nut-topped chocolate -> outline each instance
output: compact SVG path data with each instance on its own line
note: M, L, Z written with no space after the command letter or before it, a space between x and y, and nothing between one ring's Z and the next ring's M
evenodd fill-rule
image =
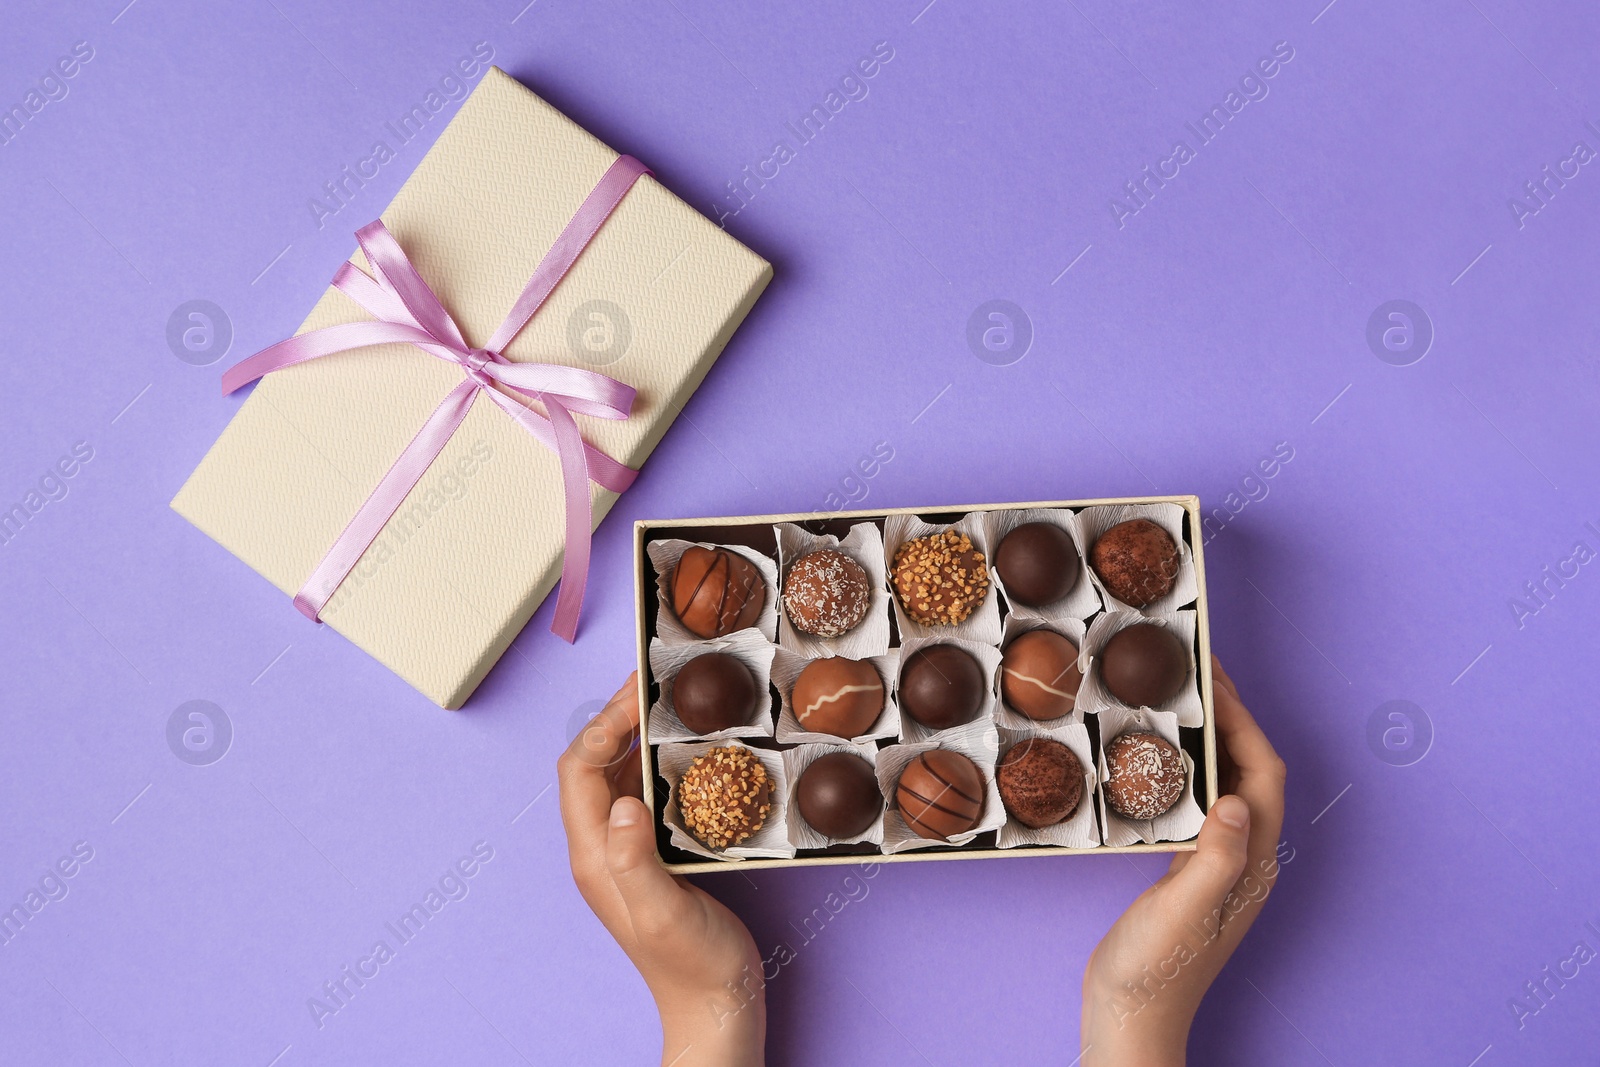
M970 538L951 529L942 532L905 541L895 553L892 569L896 594L903 609L914 621L927 626L954 626L966 620L986 597L990 583L984 555L973 546Z
M695 759L678 783L677 799L687 830L710 849L720 851L747 840L761 829L771 811L772 778L753 751L743 746L731 745L713 748Z
M803 555L791 567L784 582L783 603L790 622L796 629L815 636L830 638L841 636L859 624L867 613L871 600L871 585L866 571L858 562L842 552L832 549L824 549Z

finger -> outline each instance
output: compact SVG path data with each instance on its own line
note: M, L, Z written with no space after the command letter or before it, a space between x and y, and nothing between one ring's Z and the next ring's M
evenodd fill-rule
M617 757L626 753L638 724L639 712L635 675L631 675L605 707L577 736L558 761L561 812L571 854L575 859L583 853L602 847L605 835L605 828L613 796L607 768Z
M1228 795L1219 798L1206 818L1198 837L1197 847L1186 863L1176 869L1165 889L1176 900L1187 921L1199 923L1216 914L1243 873L1248 861L1251 815L1250 806L1238 796Z
M655 849L655 837L648 811L642 802L632 797L621 797L610 808L606 858L611 877L628 911L636 938L647 943L656 939L678 924L689 904L689 897L658 861Z
M642 750L638 747L634 747L616 764L611 774L612 793L617 796L630 796L642 800L643 777L642 772Z
M1214 690L1215 719L1217 735L1231 760L1243 776L1268 775L1283 778L1283 762L1256 722L1235 693L1223 688Z
M1238 695L1237 687L1224 668L1220 659L1213 653L1211 659L1214 683L1222 685L1237 699Z

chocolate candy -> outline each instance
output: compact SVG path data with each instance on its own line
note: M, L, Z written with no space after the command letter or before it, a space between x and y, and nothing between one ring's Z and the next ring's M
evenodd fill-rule
M935 644L922 647L908 657L903 664L898 689L899 706L916 721L932 730L943 730L962 725L973 720L982 708L988 684L981 666L970 654L955 645Z
M895 553L892 570L894 586L902 608L915 621L926 626L955 625L965 620L983 602L989 587L988 573L983 554L974 548L968 536L947 530L940 533L906 541Z
M1091 563L1108 591L1119 600L1133 607L1142 608L1167 595L1173 588L1179 572L1179 551L1171 536L1161 527L1148 519L1135 519L1115 525L1103 533L1090 550Z
M1078 649L1066 638L1052 630L1040 629L1024 633L1013 639L1004 651L1002 662L1001 689L1004 702L1013 709L1035 720L1056 719L1074 711L1076 694L1082 679L1078 666Z
M1058 824L1073 815L1082 799L1085 771L1079 759L1067 745L1050 738L1028 738L1018 742L1003 757L996 769L997 786L1006 809L1018 822L1035 829Z
M1159 735L1146 732L1129 732L1114 738L1104 752L1109 775L1103 787L1106 803L1111 810L1129 819L1148 820L1163 814L1175 804L1184 790L1186 776L1178 749Z
M1103 648L1099 658L1099 665L1102 681L1112 696L1131 708L1160 706L1180 692L1189 674L1189 654L1181 640L1169 630L1155 624L1141 623L1126 628L1113 635Z
M742 661L726 653L714 652L697 656L682 667L671 683L673 705L680 721L694 733L705 734L742 726L749 722L756 708L758 693L756 680Z
M707 548L692 546L684 552L674 570L670 584L673 610L685 627L701 638L719 637L756 624L764 607L766 590L759 569L747 558L726 548Z
M801 671L791 694L791 705L802 728L809 731L832 734L847 739L853 738L867 731L882 711L885 701L884 685L872 663L839 657L814 660Z
M995 552L995 568L1009 599L1024 606L1041 607L1054 603L1066 597L1076 585L1080 574L1080 557L1070 535L1061 527L1053 523L1040 521L1022 524L1006 535Z
M871 599L871 588L867 572L858 562L838 550L826 549L803 555L790 569L784 585L783 602L790 622L796 629L808 634L829 638L840 636L857 626L866 615Z
M771 810L771 778L752 750L737 744L711 749L694 760L679 782L677 797L685 824L690 833L709 848L719 851L743 842L759 831Z
M852 838L866 831L883 811L883 801L872 766L864 759L851 753L833 752L822 756L810 764L802 774L796 788L796 799L801 815L810 826L825 836L836 840Z
M985 782L976 765L966 755L947 749L933 749L918 755L902 771L896 790L896 806L909 827L921 837L944 841L971 830L981 820L985 796Z

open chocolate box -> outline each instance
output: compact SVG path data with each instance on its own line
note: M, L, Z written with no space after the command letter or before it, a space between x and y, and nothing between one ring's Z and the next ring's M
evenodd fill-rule
M654 817L657 847L665 867L675 873L883 861L1191 851L1204 813L1218 797L1206 587L1197 496L1154 497L644 521L634 524L643 798ZM749 837L715 849L690 830L678 803L679 784L696 757L723 745L749 750L739 760L752 774L758 763L766 772L769 809ZM984 556L987 590L951 593L965 598L972 610L955 623L917 619L895 590L896 551L914 539L953 530ZM797 558L831 547L861 564L866 613L841 636L817 637L789 619L783 589ZM820 756L839 751L858 756L871 766L884 809L869 827L844 839L825 836L802 817L795 795L800 776ZM871 664L882 682L882 704L870 725L857 724L850 739L808 730L792 701L799 673L818 658L842 657ZM1002 799L995 769L1013 747L1031 739L1057 740L1078 758L1064 763L1083 774L1083 788L1069 815L1039 828L1025 824L1011 810L1021 792ZM963 754L983 778L962 832L932 839L897 806L899 777L932 748ZM1108 530L1134 518L1156 523L1176 546L1174 569L1161 586L1171 588L1138 608L1115 597L1115 575L1108 580L1091 567L1091 548ZM715 638L702 638L677 617L671 583L680 557L693 546L727 549L745 561L722 559L729 574L745 574L745 587L761 586L742 615L736 602L718 601L729 627L743 627ZM692 660L713 651L741 661L755 681L755 708L744 722L699 734L676 714L676 674ZM1076 550L1078 575L1057 586L1070 590L1036 608L1006 590L1007 572L1021 589L1020 571L995 568L995 550L1020 525L1048 523L1065 532ZM1177 639L1166 644L1186 650L1187 674L1178 690L1152 706L1117 699L1131 691L1124 671L1108 685L1100 653L1123 629L1155 626ZM901 691L901 674L928 646L955 645L980 668L985 687L972 720L936 729L921 698ZM1156 803L1171 806L1146 820L1127 817L1141 801L1128 799L1128 775L1111 778L1116 795L1108 806L1107 746L1123 733L1156 734L1176 747L1184 784L1176 802L1165 799L1177 787L1166 749L1168 789ZM1030 703L1022 687L1003 684L1002 660L1022 635L1047 629L1068 640L1034 639L1058 649L1078 648L1076 691L1044 690L1071 710L1050 720L1013 706ZM1018 655L1006 661L1010 676L1031 679ZM901 697L924 706L911 715Z

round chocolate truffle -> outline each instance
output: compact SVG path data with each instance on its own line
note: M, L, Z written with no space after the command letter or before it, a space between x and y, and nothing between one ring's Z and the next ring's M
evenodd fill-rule
M816 831L831 839L848 839L865 832L883 811L883 801L872 766L863 758L847 752L833 752L822 756L810 764L802 774L796 788L796 801L802 817Z
M1048 720L1067 715L1074 710L1077 691L1082 679L1078 666L1078 649L1065 637L1047 628L1025 632L1012 640L1002 654L1001 695L1008 706L1033 720Z
M882 711L885 701L885 689L876 668L869 662L838 657L813 660L802 670L795 683L791 696L791 703L796 718L803 729L814 732L832 734L848 740L868 730Z
M804 555L790 568L784 586L783 601L790 623L804 633L827 638L838 637L858 625L866 615L871 599L870 581L864 567L843 553L829 548Z
M1099 658L1101 679L1112 696L1131 708L1160 706L1180 692L1189 674L1189 655L1181 640L1169 630L1151 623L1141 623L1126 628L1113 635L1103 648Z
M897 690L900 707L916 721L933 730L949 729L972 721L982 709L987 683L981 664L964 650L948 643L923 646L908 657L903 665Z
M743 746L732 745L712 748L694 760L679 782L677 798L684 822L689 832L709 848L719 851L743 842L759 831L771 810L771 777L753 751Z
M684 552L674 570L670 585L673 610L685 627L701 638L719 637L755 625L765 605L766 590L759 568L742 555L724 547L709 548L692 546Z
M965 620L983 601L990 585L984 555L975 549L969 537L947 529L940 533L913 539L902 544L895 554L892 569L894 586L902 607L913 621L928 626L955 625Z
M1159 525L1147 519L1133 519L1113 526L1100 536L1091 549L1091 563L1108 591L1119 600L1133 607L1142 608L1167 595L1175 585L1179 571L1179 551L1171 536Z
M944 841L971 830L981 820L985 795L985 782L976 765L966 755L947 749L934 749L919 754L902 771L896 790L896 806L909 827L921 837Z
M1053 523L1040 521L1021 524L1004 537L995 553L995 568L1009 599L1024 606L1043 607L1067 597L1077 583L1080 572L1080 557L1070 535L1061 527Z
M1103 786L1107 806L1119 815L1136 820L1148 820L1163 814L1177 802L1185 786L1185 772L1178 749L1159 735L1146 732L1130 732L1118 736L1106 748L1105 757L1109 775Z
M1050 738L1029 738L1018 742L1003 757L996 769L997 786L1008 814L1024 825L1036 829L1058 824L1073 815L1082 799L1085 773L1081 762L1067 745Z
M686 663L671 682L673 706L682 724L698 735L742 726L749 722L756 708L758 693L756 680L742 661L726 653L714 652L700 655Z

